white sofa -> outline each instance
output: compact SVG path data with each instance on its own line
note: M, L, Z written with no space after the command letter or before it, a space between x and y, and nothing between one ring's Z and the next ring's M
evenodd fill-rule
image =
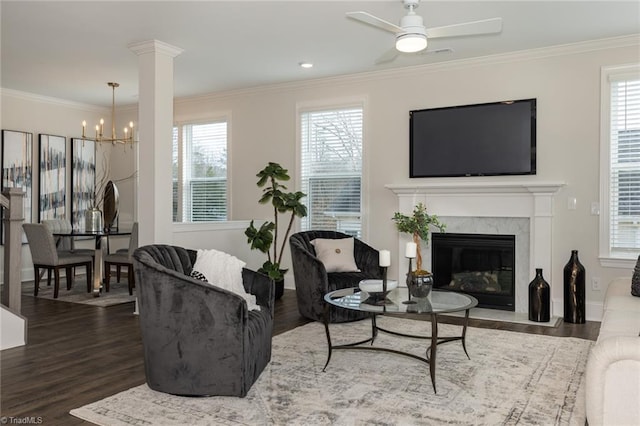
M588 358L586 374L586 413L589 426L604 426L640 425L640 297L631 296L631 278L620 278L612 281L607 289L603 306L604 311L598 338Z

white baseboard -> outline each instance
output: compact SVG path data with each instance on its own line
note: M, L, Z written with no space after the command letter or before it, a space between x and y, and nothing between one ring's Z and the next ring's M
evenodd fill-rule
M593 321L600 322L602 318L603 312L603 307L602 302L587 302L585 305L586 312L585 315L587 321ZM564 317L564 305L562 299L552 299L552 312L554 316Z

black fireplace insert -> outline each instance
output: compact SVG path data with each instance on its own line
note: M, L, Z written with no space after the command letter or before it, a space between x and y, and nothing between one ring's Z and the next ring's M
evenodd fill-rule
M434 288L438 288L470 294L478 299L478 307L515 311L515 235L495 235L451 233L432 233L432 270L434 277Z

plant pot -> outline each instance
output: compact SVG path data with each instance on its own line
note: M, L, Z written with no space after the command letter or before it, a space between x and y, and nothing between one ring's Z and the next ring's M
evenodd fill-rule
M424 298L428 297L432 289L434 281L433 276L430 272L424 271L412 271L409 276L407 280L409 291L411 296L415 298Z
M284 279L281 280L275 281L274 280L275 286L275 298L276 300L280 299L283 295L284 291Z

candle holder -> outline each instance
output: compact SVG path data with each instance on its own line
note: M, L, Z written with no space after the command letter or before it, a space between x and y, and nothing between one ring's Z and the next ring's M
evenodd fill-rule
M386 297L389 291L388 292L387 285L387 273L388 267L384 266L385 267L381 267L382 271L382 293L378 295L377 296L377 300L373 303L376 305L380 305L384 306L389 302L387 298Z
M387 291L387 272L388 268L386 267L382 267L383 283L383 293L386 293Z
M417 302L413 300L411 298L411 293L410 289L412 277L412 259L413 258L409 257L409 263L406 281L407 286L408 300L401 302L404 304L414 304Z

